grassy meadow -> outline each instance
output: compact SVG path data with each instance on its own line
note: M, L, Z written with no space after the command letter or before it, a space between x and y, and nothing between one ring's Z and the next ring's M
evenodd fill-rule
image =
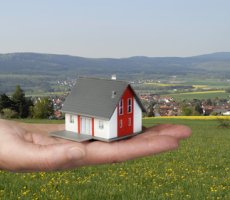
M144 126L150 126L163 123L185 124L191 127L193 131L191 138L182 142L179 149L174 151L117 164L85 167L70 171L43 173L12 173L0 171L0 200L19 199L50 199L54 200L69 199L116 199L120 200L125 199L139 200L146 199L190 199L194 200L213 199L230 199L230 153L229 149L230 135L230 129L218 128L218 121L211 119L207 120L197 119L157 118L148 118L143 120Z

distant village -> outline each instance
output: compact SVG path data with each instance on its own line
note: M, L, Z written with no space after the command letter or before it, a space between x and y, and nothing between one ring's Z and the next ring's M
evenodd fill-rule
M139 97L145 106L147 111L146 116L169 116L192 115L230 115L230 99L219 99L221 98L199 100L197 99L189 100L185 100L182 102L178 102L173 99L170 95L166 96L162 96L157 94L139 94ZM68 80L63 81L58 81L57 84L61 86L65 86L69 87L69 91L61 95L54 95L50 97L53 103L54 109L54 118L61 119L63 116L60 110L62 109L63 103L68 95L71 88L76 84L76 80Z
M173 98L169 96L165 96L163 97L159 95L155 95L148 94L144 95L140 95L140 99L144 102L148 102L143 104L145 104L147 108L152 109L153 109L153 112L154 116L175 116L184 115L187 113L183 113L183 107L186 108L190 107L190 108L194 107L194 109L197 105L197 113L194 114L197 115L230 115L230 100L218 99L219 98L212 100L211 99L205 100L199 100L195 99L191 100L192 101L187 100L183 102L176 102ZM153 108L150 108L151 104L152 103Z
M178 100L173 98L170 94L171 88L167 91L170 93L163 93L163 95L151 92L151 90L138 89L138 85L139 86L144 83L131 82L130 84L132 85L143 104L147 112L142 114L145 117L176 116L207 116L211 115L216 116L230 116L230 96L226 95L225 98L216 97L208 99L190 99L192 98ZM31 96L25 97L25 92L19 87L21 86L16 86L15 92L10 96L5 95L7 94L0 94L0 117L9 118L28 118L26 117L37 118L64 119L64 113L61 112L64 102L66 98L70 92L72 87L76 84L76 80L72 79L61 81L57 81L57 87L61 89L62 87L62 92L53 93L49 93L49 95L41 96ZM230 89L227 94L229 94Z

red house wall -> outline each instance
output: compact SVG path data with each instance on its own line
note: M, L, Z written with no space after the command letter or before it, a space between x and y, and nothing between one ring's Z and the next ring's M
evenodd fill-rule
M118 103L117 110L117 123L118 137L120 137L128 135L133 133L133 123L134 103L134 96L131 88L128 86L121 98L122 101L123 99L123 114L120 114L119 111L119 105ZM132 112L128 113L128 99L131 98Z

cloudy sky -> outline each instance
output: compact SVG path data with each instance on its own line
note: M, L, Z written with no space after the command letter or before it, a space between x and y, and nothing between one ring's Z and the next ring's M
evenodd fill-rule
M190 56L215 52L230 51L230 0L35 0L0 0L0 53L25 52L33 52L63 54L73 55L87 57L110 57L149 56Z

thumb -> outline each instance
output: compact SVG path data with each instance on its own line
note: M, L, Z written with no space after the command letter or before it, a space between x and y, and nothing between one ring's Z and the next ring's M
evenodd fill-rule
M37 171L46 171L61 170L76 167L78 163L85 155L84 145L73 143L56 144L48 145L41 146L43 145L37 145L30 143L19 145L22 147L16 147L19 149L7 155L13 155L9 158L10 166L9 170L16 171L24 172Z

